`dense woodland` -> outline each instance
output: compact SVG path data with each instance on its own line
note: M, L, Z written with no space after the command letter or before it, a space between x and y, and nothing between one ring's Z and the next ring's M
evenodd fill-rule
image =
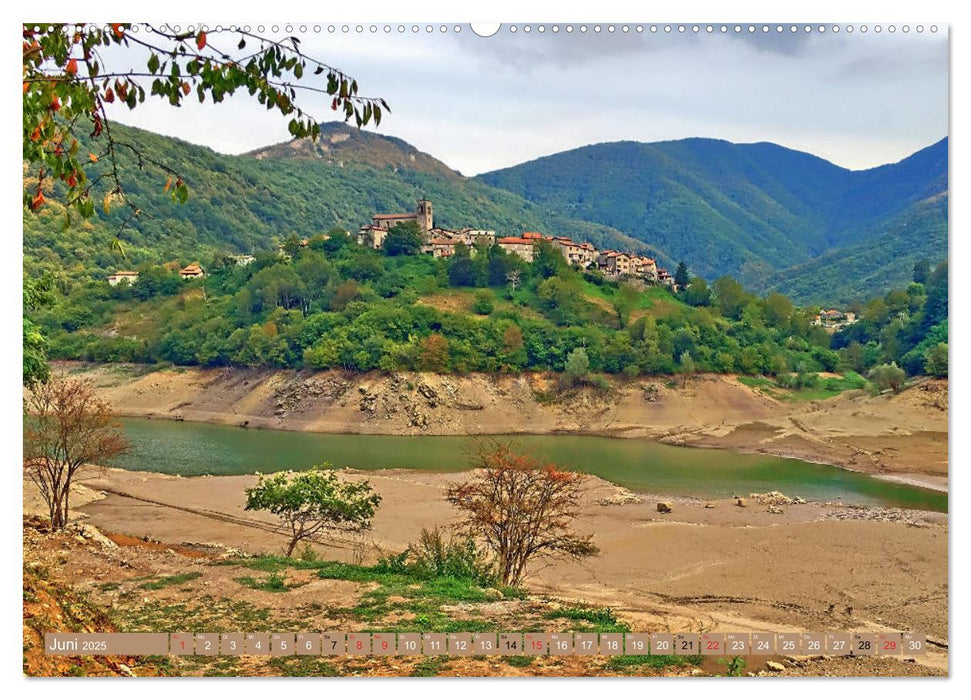
M605 279L602 274L570 268L557 250L543 242L531 265L495 246L471 250L461 247L450 260L417 254L417 232L401 225L389 235L384 253L359 246L339 228L312 238L305 247L293 236L283 244L284 253L262 254L245 267L223 254L204 261L210 274L202 280L182 281L175 265L140 264L138 281L133 286L59 276L51 285L53 303L30 314L49 338L52 357L108 362L166 362L178 365L236 366L392 371L409 369L447 372L549 370L566 373L571 379L595 381L598 373L637 375L710 371L775 376L782 383L811 383L819 372L864 372L889 361L901 364L912 374L924 373L928 354L947 339L947 265L923 271L924 281L872 301L860 310L865 320L833 336L811 322L818 308L798 308L778 292L757 298L728 275L709 283L696 276L682 293Z
M759 291L777 290L801 303L847 303L907 285L912 267L920 258L942 259L947 237L947 138L896 163L854 172L812 155L768 143L740 144L696 138L656 143L618 142L586 146L478 176L481 181L510 191L569 216L614 227L676 257L691 260L699 274L713 279L726 273Z

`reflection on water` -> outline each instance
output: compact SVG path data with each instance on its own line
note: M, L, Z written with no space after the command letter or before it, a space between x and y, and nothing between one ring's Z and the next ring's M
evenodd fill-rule
M882 480L830 466L770 456L739 454L723 450L674 447L649 441L580 436L550 435L542 436L516 436L508 439L542 459L601 477L636 491L712 498L774 490L816 501L831 501L947 511L947 494ZM382 436L308 433L249 429L200 423L124 418L125 431L132 444L132 452L116 460L114 465L128 469L186 475L237 474L308 468L326 461L334 466L362 469L404 468L443 472L467 470L471 455L481 441L495 438L439 436Z

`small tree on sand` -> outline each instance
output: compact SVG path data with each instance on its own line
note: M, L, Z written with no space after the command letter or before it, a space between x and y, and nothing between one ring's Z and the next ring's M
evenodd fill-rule
M464 516L457 528L470 536L483 539L495 557L500 579L503 584L515 586L521 583L531 562L540 557L570 557L578 559L595 555L599 550L592 542L592 535L578 535L570 529L579 514L584 475L563 470L552 464L540 464L531 456L514 453L509 445L498 445L478 454L475 461L478 470L470 481L453 486L446 491L446 499L460 510Z
M127 450L128 445L107 403L95 396L91 380L77 379L55 374L45 383L34 385L25 400L23 443L25 473L38 488L48 507L52 530L63 529L67 523L72 482L79 469L86 464L104 465L107 461Z
M696 366L689 352L687 351L683 351L679 359L679 370L681 387L686 388L688 378L696 372Z
M280 518L289 532L290 539L286 549L286 556L291 556L298 543L309 538L326 529L354 532L368 529L381 497L375 493L368 482L344 482L325 464L318 468L298 473L282 472L267 476L261 474L256 486L246 489L246 510L267 510Z
M895 394L900 392L904 386L906 378L905 372L894 363L879 365L873 368L870 373L869 378L877 387L881 392L889 389Z
M572 385L586 378L590 367L589 357L584 348L578 347L571 351L567 357L564 368L564 379L567 384Z

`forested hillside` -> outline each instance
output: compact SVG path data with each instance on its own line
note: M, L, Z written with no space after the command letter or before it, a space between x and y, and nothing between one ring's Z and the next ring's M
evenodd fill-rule
M920 259L946 260L948 248L947 225L948 196L941 195L917 203L875 229L875 236L865 241L834 250L802 265L787 269L768 278L761 287L778 291L800 302L805 302L820 297L820 290L826 290L825 300L833 304L846 304L872 297L876 291L904 287L910 281L912 268Z
M862 171L849 171L817 157L768 143L736 144L706 138L656 143L617 142L584 147L482 175L480 179L572 216L608 225L661 248L674 257L690 261L699 274L712 278L724 274L736 276L753 288L773 287L773 273L800 266L833 252L812 269L819 274L790 289L800 301L824 301L883 293L908 275L914 259L889 259L886 235L897 236L896 245L919 257L943 259L942 237L946 238L946 201L947 185L947 138L897 163ZM842 263L836 251L853 244L851 254L867 257L870 245L885 267L862 283L829 266ZM940 203L939 207L923 207L918 204L932 198ZM864 274L877 272L871 267Z
M649 246L626 237L609 227L570 219L542 205L529 203L516 195L461 176L428 156L410 158L418 152L399 140L369 134L363 147L348 149L361 140L357 130L342 123L324 124L319 149L328 144L346 149L339 162L326 157L293 158L288 144L256 155L228 156L178 140L115 124L112 131L119 142L137 144L143 155L142 167L127 148L118 148L121 176L131 199L143 212L132 220L129 209L115 203L107 215L101 206L91 221L72 221L65 231L65 210L52 201L38 214L23 212L25 271L35 276L45 271L101 277L117 269L172 260L208 262L217 252L247 253L270 249L291 234L306 238L338 226L354 232L376 212L413 211L419 195L434 201L437 226L490 228L510 236L529 229L552 232L601 245L644 250ZM176 204L164 189L168 174L151 162L157 160L180 173L191 190L186 204ZM111 246L116 234L122 242L123 255Z

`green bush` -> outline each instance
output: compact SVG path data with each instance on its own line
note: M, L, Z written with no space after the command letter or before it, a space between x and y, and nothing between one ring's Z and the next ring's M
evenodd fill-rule
M494 309L494 296L490 290L480 290L475 293L475 298L472 309L476 314L483 315L488 315L492 313Z
M421 579L449 578L471 581L483 587L495 587L498 582L498 576L493 565L472 539L446 538L438 527L431 530L423 528L417 542L411 544L404 552L381 559L374 569L386 573L404 574Z
M873 368L870 373L870 379L876 388L882 391L889 389L897 393L903 388L906 377L904 370L898 367L894 362L890 364L883 364Z

